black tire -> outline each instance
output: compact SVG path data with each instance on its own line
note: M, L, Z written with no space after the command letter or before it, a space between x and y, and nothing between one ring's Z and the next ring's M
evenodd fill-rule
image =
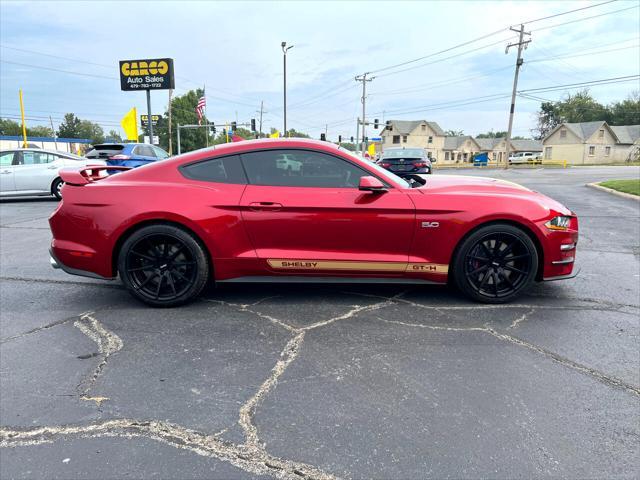
M118 256L118 272L123 283L134 297L154 307L173 307L189 302L199 295L207 283L209 276L209 264L205 250L201 242L190 233L176 226L159 224L144 227L136 231L124 241Z
M485 303L506 303L512 300L530 285L535 278L538 266L538 255L536 247L527 233L513 225L497 223L481 227L466 238L457 250L453 271L455 284L463 293L477 301Z
M52 183L51 188L51 192L53 196L54 196L59 200L63 199L62 198L61 189L64 184L64 183L61 178L57 177Z

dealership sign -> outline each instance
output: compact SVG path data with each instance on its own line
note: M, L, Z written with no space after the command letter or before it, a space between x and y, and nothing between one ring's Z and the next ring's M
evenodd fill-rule
M120 74L121 90L128 91L162 89L175 89L173 59L167 58L161 59L126 60L119 62L120 70Z
M148 120L149 116L146 114L141 114L140 117L140 122L142 127L147 127L148 125ZM156 126L159 120L160 116L161 115L151 115L152 123L153 126Z

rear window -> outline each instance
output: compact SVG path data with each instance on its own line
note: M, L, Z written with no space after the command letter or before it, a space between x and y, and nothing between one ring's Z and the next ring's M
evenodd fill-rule
M121 153L124 149L124 145L112 144L106 144L102 145L95 145L93 149L86 154L86 158L107 158Z
M231 156L206 160L190 164L180 167L182 174L187 178L195 180L220 183L241 184L247 184L246 177L238 155Z
M400 149L396 150L388 150L383 153L382 158L388 159L389 158L422 158L424 155L424 151L421 149Z

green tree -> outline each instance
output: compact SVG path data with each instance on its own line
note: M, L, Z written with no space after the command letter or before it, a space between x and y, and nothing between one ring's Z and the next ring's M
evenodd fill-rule
M543 102L538 113L537 125L533 132L535 138L542 139L559 124L564 122L573 123L596 121L605 121L609 122L611 119L611 110L606 106L596 101L591 95L587 89L573 94L567 94L564 99L558 102Z
M111 130L108 132L107 139L105 139L115 143L120 143L122 142L122 138L118 132L114 130Z
M640 124L640 95L637 91L632 93L624 100L620 102L614 102L608 106L610 114L608 123L611 125L636 125Z
M80 124L80 119L76 117L73 113L68 113L64 115L63 121L60 125L58 129L58 137L67 138L81 138L78 131Z
M27 136L36 137L46 137L50 138L54 137L54 131L50 127L39 125L31 127L27 127Z
M21 125L17 122L10 119L0 119L0 134L13 136L18 135L22 135L22 130Z
M476 138L501 138L506 137L507 132L505 131L499 131L495 132L491 130L485 133L481 133L476 136Z
M78 126L78 138L85 138L90 139L92 144L104 143L104 132L101 126L97 124L87 120L81 120Z
M171 102L171 119L173 154L177 153L177 125L193 125L199 123L195 109L198 101L203 94L203 89L197 89L189 91L183 95L174 97ZM181 152L187 152L206 147L207 143L207 128L203 128L181 129L180 133L181 141ZM154 130L154 134L159 135L160 146L164 149L168 151L169 141L168 126L169 108L165 113ZM214 138L209 134L209 145L214 144ZM204 116L201 123L205 124L209 121ZM222 128L218 127L218 134Z
M463 130L447 130L444 132L445 136L460 136L464 135L464 134Z
M359 149L355 143L345 142L344 142L340 144L340 146L346 149L351 151L355 151Z

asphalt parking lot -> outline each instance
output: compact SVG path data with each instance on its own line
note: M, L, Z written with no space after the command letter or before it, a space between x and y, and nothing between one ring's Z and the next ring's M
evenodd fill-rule
M640 469L640 203L583 186L592 181L640 176L637 167L595 167L591 168L437 171L465 175L487 175L512 180L554 197L579 213L581 233L577 258L582 273L573 280L540 284L513 304L502 306L477 305L445 287L299 286L237 286L207 291L200 301L180 309L156 310L137 303L117 284L69 276L50 268L48 260L49 231L46 219L58 203L47 198L0 201L0 477L5 478L451 478L639 478Z

